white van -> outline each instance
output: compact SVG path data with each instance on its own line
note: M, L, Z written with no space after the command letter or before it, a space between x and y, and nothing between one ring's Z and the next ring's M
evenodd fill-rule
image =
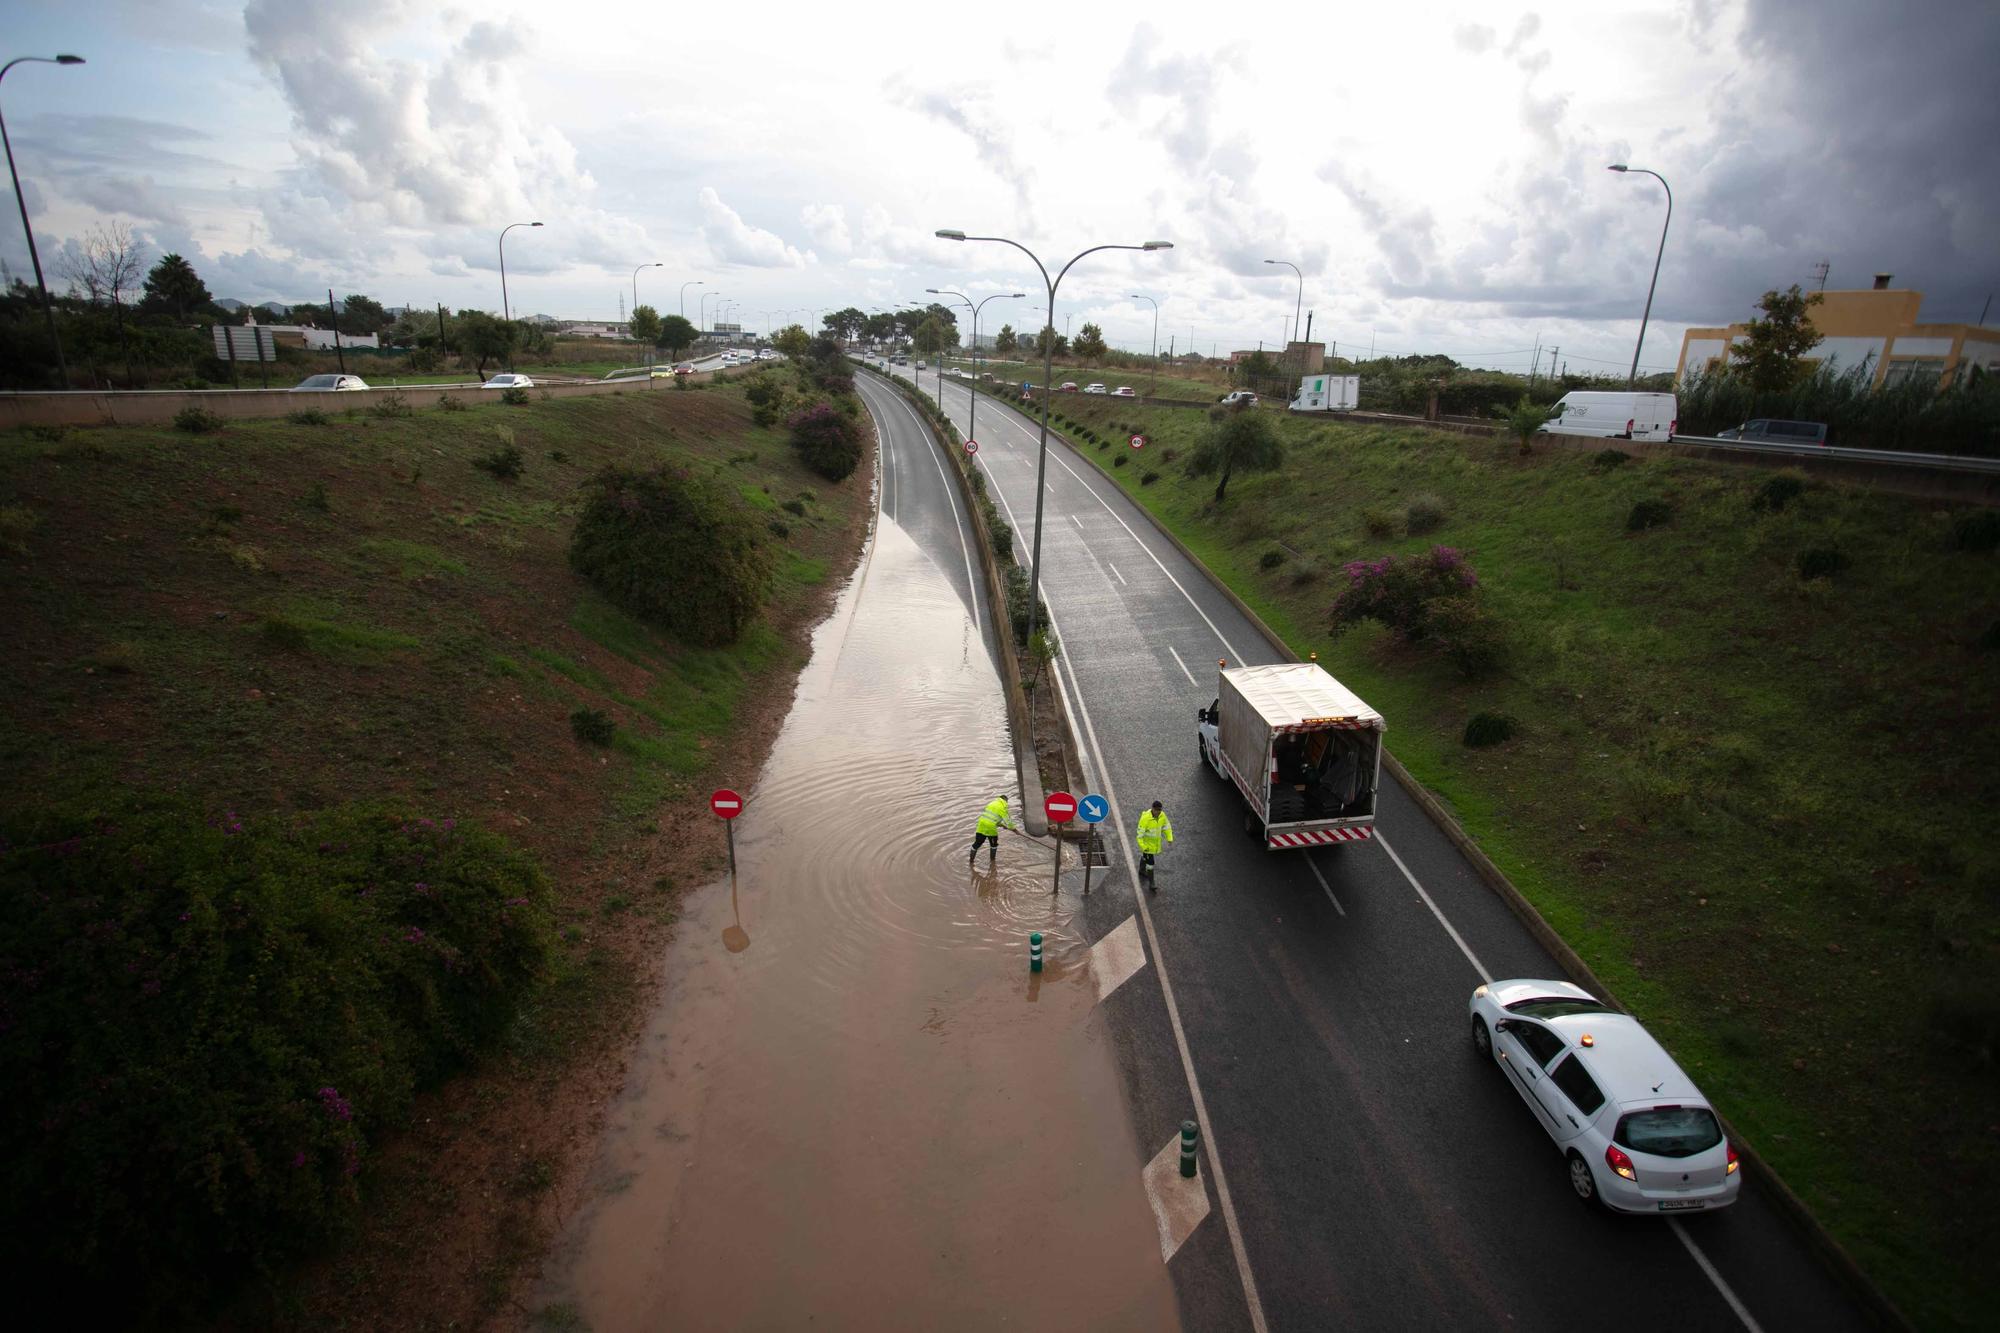
M1555 415L1539 429L1544 433L1591 437L1622 438L1640 441L1672 441L1678 425L1677 399L1670 393L1575 391L1566 394L1553 408Z

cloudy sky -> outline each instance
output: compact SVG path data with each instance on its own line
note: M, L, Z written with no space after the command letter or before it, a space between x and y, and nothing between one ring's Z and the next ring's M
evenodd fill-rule
M1524 369L1538 342L1577 370L1621 370L1629 360L1666 206L1658 181L1603 169L1626 160L1667 177L1676 202L1643 366L1672 368L1683 327L1745 317L1759 294L1831 266L1830 288L1866 286L1877 270L1925 293L1925 319L1970 322L2000 283L2000 9L1985 0L1595 0L1584 3L1252 6L953 5L490 3L463 9L406 1L5 0L7 57L78 52L86 66L17 65L0 90L44 260L95 222L122 217L150 249L187 254L219 297L323 300L328 285L398 304L500 307L495 236L508 221L544 221L508 236L508 286L515 312L611 319L641 262L640 298L667 311L719 291L756 327L794 307L889 306L936 288L1033 295L989 304L981 328L1039 323L1040 275L1010 247L936 240L940 226L1020 239L1053 268L1092 244L1172 240L1170 253L1090 255L1062 282L1057 325L1098 321L1114 343L1146 349L1158 298L1160 343L1221 349L1282 341L1294 316L1298 264L1314 336L1343 350L1444 351L1470 363ZM3 227L0 262L29 273L19 228Z

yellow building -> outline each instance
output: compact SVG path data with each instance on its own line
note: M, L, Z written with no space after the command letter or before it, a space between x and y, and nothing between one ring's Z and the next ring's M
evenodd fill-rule
M1920 291L1889 288L1890 274L1879 274L1872 289L1822 292L1823 302L1809 310L1810 323L1823 339L1805 358L1847 371L1867 363L1874 388L1920 378L1945 387L1963 366L1990 371L2000 366L2000 330L1969 324L1928 324L1919 322ZM1690 328L1685 332L1676 381L1691 372L1702 373L1726 361L1727 347L1747 334L1747 324L1739 323L1722 328Z

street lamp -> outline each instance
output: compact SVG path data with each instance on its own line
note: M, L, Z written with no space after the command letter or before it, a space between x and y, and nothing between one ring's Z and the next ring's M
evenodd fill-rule
M55 353L63 387L66 391L70 386L65 360L50 298L42 272L25 202L4 124L4 117L0 117L0 143L4 143L8 163L49 332ZM60 54L54 57L18 57L0 67L0 80L16 64L27 62L72 65L85 63L82 57L71 54Z
M942 395L943 379L944 342L941 331L938 349L936 354L937 364L934 370L937 381L937 395L939 408L943 409ZM964 294L948 289L926 289L928 294L949 295L975 312L975 318L977 312L976 307Z
M708 327L708 317L706 313L706 302L713 297L718 300L718 311L720 306L720 299L722 295L719 291L710 291L702 294L698 302L698 321L704 328Z
M1149 386L1148 398L1152 398L1156 394L1158 364L1157 355L1158 303L1154 298L1140 294L1129 294L1131 299L1147 300L1153 307L1154 315L1152 343L1152 376Z
M968 421L966 434L969 440L975 440L976 404L978 385L978 369L983 363L979 355L980 349L978 329L980 313L986 303L998 299L1025 299L1026 293L1003 293L991 295L975 304L958 292L935 289L925 289L932 294L951 295L968 304L973 311L972 338L975 366L975 377L968 388ZM940 366L939 381L940 406L942 407L942 375Z
M691 285L705 285L701 280L692 280L681 285L679 297L679 313L684 319L685 311L685 289Z
M1298 295L1295 304L1295 317L1290 341L1296 343L1299 337L1299 321L1302 308L1303 276L1297 265L1290 261L1266 259L1263 262L1269 265L1280 265L1293 268L1299 282ZM1299 370L1302 375L1304 349L1301 345L1299 352L1301 359Z
M656 262L647 264L642 264L634 268L632 277L633 299L633 308L635 312L639 304L636 280L639 271L646 267L664 267L663 263Z
M1028 607L1027 639L1032 641L1035 628L1044 501L1047 493L1046 472L1048 425L1051 395L1049 381L1052 377L1054 301L1060 282L1074 264L1089 254L1112 249L1150 251L1172 249L1171 242L1154 240L1138 245L1101 245L1088 248L1065 263L1054 279L1050 279L1047 269L1036 255L1018 242L1003 237L969 236L962 230L940 229L935 232L936 237L963 242L970 240L1007 244L1027 255L1034 262L1045 281L1048 303L1046 335L1044 339L1045 365L1036 494L1036 503Z
M503 321L511 322L511 312L507 290L504 257L504 242L506 233L517 227L524 226L540 228L545 224L539 221L532 222L517 222L504 227L499 238L499 264L503 290Z
M1611 164L1607 169L1619 173L1635 172L1652 176L1662 184L1667 196L1667 208L1652 278L1649 288L1631 369L1628 375L1628 389L1635 387L1637 366L1642 348L1659 271L1663 257L1665 240L1671 222L1672 202L1671 189L1664 177L1658 173L1644 168L1633 168L1625 164Z

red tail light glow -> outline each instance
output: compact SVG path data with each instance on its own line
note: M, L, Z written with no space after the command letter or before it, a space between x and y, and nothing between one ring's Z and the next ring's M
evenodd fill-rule
M1737 1152L1734 1147L1725 1140L1726 1153L1727 1157L1726 1174L1736 1174L1739 1169L1739 1161Z
M1626 434L1629 436L1634 433L1635 425L1635 419L1628 419Z
M1605 1161L1615 1173L1628 1180L1636 1181L1636 1172L1630 1157L1615 1144L1606 1146Z
M1678 420L1675 419L1670 422L1669 429L1669 435L1670 437L1677 433L1678 425Z

